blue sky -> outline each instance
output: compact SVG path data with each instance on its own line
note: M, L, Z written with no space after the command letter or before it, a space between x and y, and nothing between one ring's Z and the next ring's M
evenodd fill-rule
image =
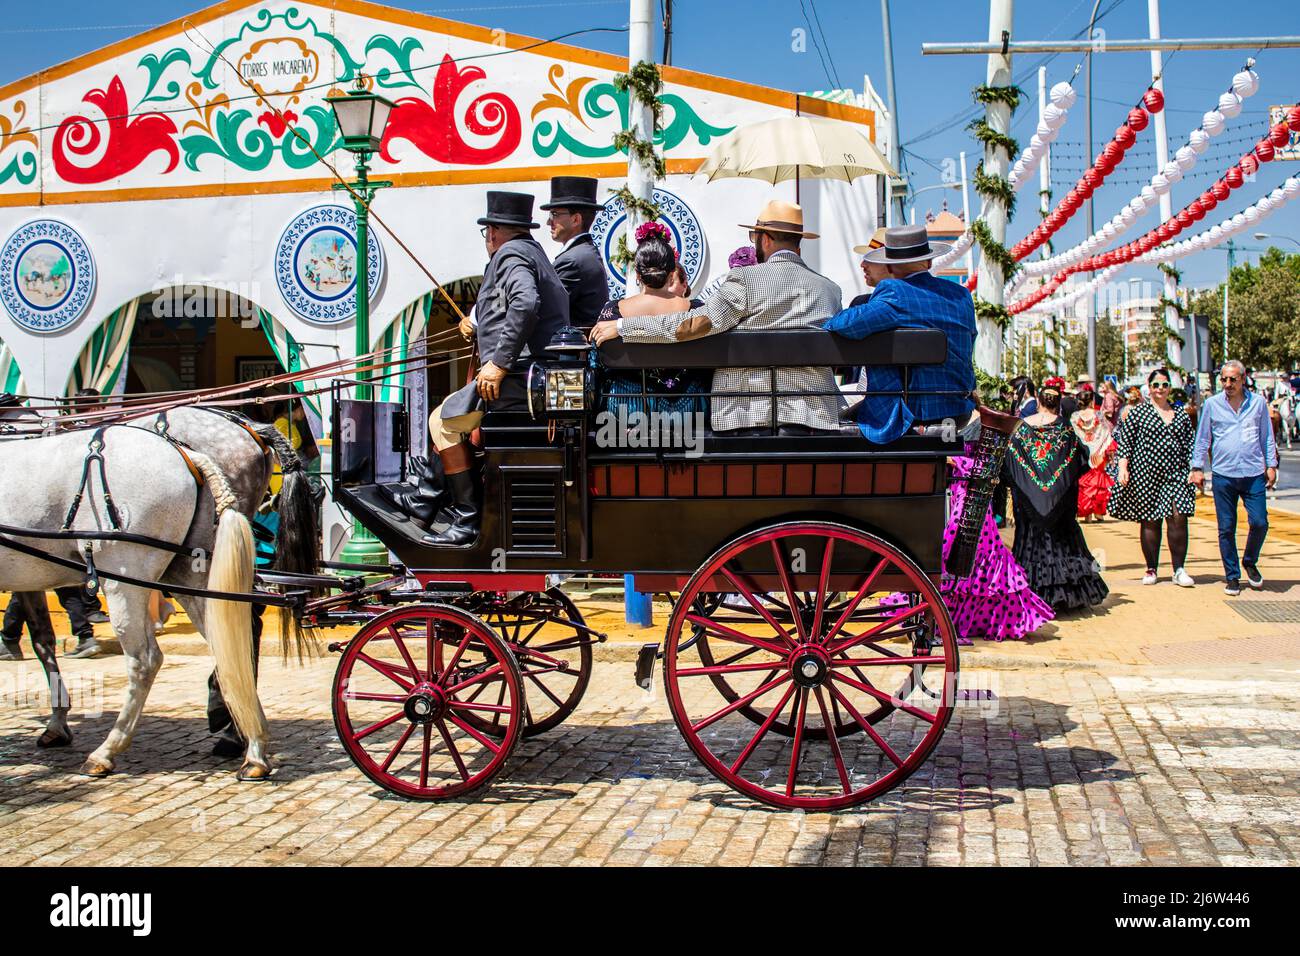
M824 89L836 81L860 90L864 72L883 93L886 88L879 4L865 0L750 0L742 3L678 0L674 6L673 65L792 90ZM973 111L969 90L985 78L986 58L977 56L923 57L922 41L984 40L988 31L988 5L980 0L931 0L927 3L892 1L892 14L901 135L914 188L940 183L943 164L966 149L973 170L979 147L963 128ZM166 0L120 0L113 4L46 0L9 10L0 30L0 83L8 82L197 9L200 5ZM601 26L624 27L628 17L627 0L394 0L390 5L541 37ZM1204 190L1266 129L1268 105L1300 101L1300 50L1273 50L1257 54L1260 89L1173 193L1175 211ZM1300 10L1293 1L1261 0L1231 4L1206 0L1163 0L1162 26L1165 37L1300 35ZM1183 143L1252 51L1166 53L1165 82L1171 152ZM1094 56L1094 152L1104 144L1151 79L1148 53L1110 53ZM1084 32L1092 5L1085 0L1020 0L1015 6L1014 39L1071 38ZM1101 225L1130 199L1155 170L1149 128L1096 196L1096 223ZM1060 197L1085 167L1084 74L1074 81L1081 97L1054 148L1053 186ZM1213 225L1264 195L1289 175L1300 175L1300 162L1265 163L1254 183L1238 190L1185 235ZM1142 0L1102 0L1100 25L1112 39L1147 36L1147 3ZM1223 277L1226 256L1211 250L1180 262L1188 285L1210 285ZM1274 213L1259 229L1300 240L1300 202ZM1037 224L1035 186L1025 187L1008 246ZM626 51L626 34L590 34L567 42L618 53ZM1012 64L1018 80L1036 98L1038 56L1022 56ZM1080 57L1061 53L1048 61L1048 85L1070 78ZM1026 146L1036 124L1036 101L1021 107L1012 133ZM1055 237L1060 250L1084 238L1083 211ZM951 195L960 209L959 193L933 190L918 198L918 215ZM807 51L797 53L791 40L795 30L807 31ZM1150 212L1131 233L1133 237L1158 223L1158 213ZM1123 278L1157 274L1133 268ZM1245 235L1240 241L1251 246L1267 245ZM820 55L812 36L824 41Z

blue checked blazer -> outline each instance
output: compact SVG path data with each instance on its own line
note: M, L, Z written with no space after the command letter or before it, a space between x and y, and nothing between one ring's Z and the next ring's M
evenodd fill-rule
M975 388L973 357L976 324L972 297L962 284L921 271L905 278L883 280L866 303L845 309L826 321L824 328L855 340L889 329L938 329L947 335L947 359L942 366L913 366L908 392L935 391L962 393L950 395L911 395L906 405L900 396L876 394L902 391L902 369L897 366L874 366L869 369L866 396L856 413L863 435L882 444L900 437L916 420L927 421L962 416L974 409L974 402L968 396Z

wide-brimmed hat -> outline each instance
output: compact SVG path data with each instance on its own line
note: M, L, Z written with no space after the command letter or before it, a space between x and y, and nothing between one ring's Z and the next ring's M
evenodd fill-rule
M951 247L948 243L938 242L931 243L925 226L912 226L908 225L886 229L884 247L864 253L867 261L885 264L902 264L933 259L949 251Z
M883 247L887 230L885 227L880 227L875 232L867 244L855 245L851 250L856 254L861 255L865 255L874 249Z
M738 224L744 229L796 235L806 239L814 239L819 238L818 234L804 231L803 214L802 207L795 203L776 199L769 201L763 208L754 224Z
M1095 381L1092 376L1086 373L1082 373L1075 377L1076 385L1087 384L1091 384Z
M601 210L605 206L597 200L598 181L594 178L570 176L551 177L551 200L539 208L544 211L560 208Z
M530 229L539 228L539 223L531 221L534 198L531 194L501 191L487 191L487 215L477 220L479 225L493 225L525 227Z

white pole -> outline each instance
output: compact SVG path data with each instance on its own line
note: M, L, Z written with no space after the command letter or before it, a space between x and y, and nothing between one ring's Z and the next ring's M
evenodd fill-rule
M641 62L655 62L653 43L653 0L631 0L629 27L629 71ZM628 187L635 197L649 202L653 198L654 169L645 167L633 155L628 156ZM629 122L640 140L648 142L653 138L653 113L650 104L642 103L632 94L629 104ZM642 218L635 210L628 210L627 229L627 244L630 251L635 249L634 233Z
M1056 324L1054 316L1049 315L1043 318L1045 368L1057 374L1060 370L1055 346ZM1051 150L1049 146L1039 163L1040 179L1040 211L1045 215L1048 209L1046 192L1050 187L1049 155ZM1041 66L1038 71L1038 118L1041 124L1044 117L1047 101L1046 68ZM1044 259L1048 256L1048 243L1042 246Z
M975 364L993 375L1000 368L1002 340L997 323L981 318L975 348ZM980 262L977 291L983 300L997 306L1004 305L1004 278L1001 268L982 255ZM1013 23L1013 0L990 0L989 41L1002 44L1004 32L1009 38ZM1011 58L1009 53L1005 56L999 51L988 56L987 84L991 86L1012 86ZM1005 243L1007 228L1007 210L1001 202L993 201L986 204L984 218L993 239L999 243ZM1006 150L989 144L985 149L984 168L988 175L1007 178L1010 162ZM993 102L986 105L986 120L994 131L1009 136L1011 112L1007 103Z
M972 226L969 199L969 183L967 167L966 152L960 151L960 167L962 183L963 216L967 230ZM974 243L968 248L965 257L967 278L974 273L973 247Z
M1161 171L1169 161L1169 153L1166 129L1166 116L1168 105L1154 116L1154 128L1156 164L1156 172ZM1160 39L1161 30L1160 23L1159 0L1148 0L1148 14L1150 39ZM1176 385L1182 385L1182 378L1171 367L1177 365L1180 354L1177 342L1171 338L1167 342L1167 360L1171 370L1171 381ZM1150 52L1154 87L1163 93L1162 64L1162 52L1157 49ZM1161 221L1167 221L1172 214L1171 190L1167 190L1160 198ZM1176 298L1177 285L1172 276L1164 274L1164 297L1172 302ZM1168 328L1177 330L1178 318L1176 310L1170 305L1165 307L1164 321Z

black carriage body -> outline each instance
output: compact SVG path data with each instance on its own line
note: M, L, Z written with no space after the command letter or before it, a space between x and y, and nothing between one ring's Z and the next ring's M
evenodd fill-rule
M706 435L690 447L630 447L603 447L594 414L549 424L526 413L490 413L482 423L484 516L478 541L461 549L421 545L425 530L388 506L378 486L405 478L406 423L400 405L336 400L335 435L342 439L335 460L335 497L426 583L517 586L516 576L554 572L636 574L642 591L674 591L719 547L752 529L794 519L833 521L876 534L897 546L930 575L939 574L945 509L945 458L960 448L954 435L930 438L910 434L885 447L851 433L810 437L735 437ZM902 329L855 342L824 332L776 332L729 334L672 346L608 343L601 352L602 365L617 370L813 365L851 366L939 364L947 347L942 333ZM836 566L836 574L863 570Z

